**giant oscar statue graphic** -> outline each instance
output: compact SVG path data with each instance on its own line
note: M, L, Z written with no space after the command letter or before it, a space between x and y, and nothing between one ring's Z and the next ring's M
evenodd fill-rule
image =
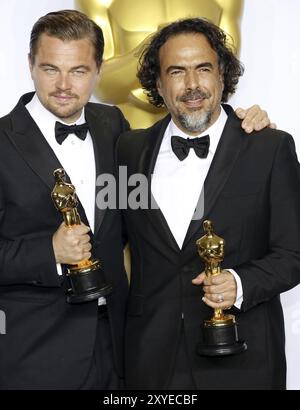
M75 0L78 8L99 24L103 31L105 40L104 56L105 60L102 69L100 81L97 88L97 97L103 102L118 105L128 120L133 128L144 128L150 126L166 114L165 110L154 107L148 101L136 77L138 62L141 46L158 28L175 20L190 17L206 17L229 34L229 42L232 37L234 47L238 50L240 43L240 30L239 25L244 0L121 0Z
M213 317L204 321L203 328L203 336L204 342L198 346L198 354L205 356L217 356L232 355L240 353L246 350L247 346L245 342L238 339L237 323L233 314L226 314L220 309L215 309ZM225 241L214 233L212 223L211 221L207 220L203 222L204 231L207 233L196 242L198 253L205 265L205 274L208 276L221 274L221 263L224 258L224 253Z
M88 302L110 294L112 289L111 285L105 283L101 266L100 261L95 259L91 259L81 261L77 264L68 266L67 273L70 283L70 288L67 293L67 303L77 303ZM55 185L51 195L54 202L55 207L62 213L65 225L72 230L72 226L80 224L81 220L77 209L78 201L75 188L72 184L65 182L65 170L61 168L54 171Z

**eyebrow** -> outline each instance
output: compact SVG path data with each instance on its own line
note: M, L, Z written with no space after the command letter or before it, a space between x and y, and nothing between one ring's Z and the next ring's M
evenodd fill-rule
M72 67L71 67L70 71L78 70L79 69L83 69L87 71L90 71L90 67L86 65L80 65ZM40 66L38 67L42 68L49 67L53 68L57 70L59 70L59 67L50 63L42 63L38 65Z
M166 71L167 74L171 72L169 71L176 70L186 70L186 67L178 65L171 65L173 66L169 66ZM197 65L196 68L197 69L205 67L209 68L213 68L213 65L209 62L205 62Z
M71 70L74 70L83 69L87 71L90 71L90 67L86 65L80 65L78 66L72 67Z

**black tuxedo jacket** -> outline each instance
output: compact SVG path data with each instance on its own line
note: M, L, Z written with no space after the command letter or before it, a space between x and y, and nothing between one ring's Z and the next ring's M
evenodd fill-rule
M78 389L84 382L90 367L94 348L97 323L97 301L76 305L67 304L65 294L66 288L65 279L58 275L52 245L52 236L62 221L62 216L55 208L50 195L54 185L53 171L61 165L25 107L34 94L27 94L21 98L18 104L10 114L0 120L0 309L5 312L7 324L6 335L0 335L0 389L11 389ZM123 263L121 228L121 217L117 210L99 210L96 206L95 217L95 230L92 239L93 257L101 260L107 281L113 285L113 294L107 298L108 311L111 322L115 359L118 372L122 376L122 366L123 328L128 285ZM120 133L128 129L128 125L118 108L98 104L88 103L86 107L86 118L94 144L96 175L104 173L114 174L114 152L115 142ZM84 223L88 224L83 208L80 203L78 210Z
M182 313L184 313L184 330L190 363L195 381L199 389L255 389L284 388L286 369L284 345L284 326L279 294L298 284L300 280L300 181L299 166L291 136L283 132L268 129L248 135L241 129L240 122L231 108L226 106L229 116L204 185L204 214L201 220L191 221L183 246L180 250L160 210L128 209L123 212L131 250L132 272L126 335L125 371L128 388L164 389L168 387L182 325ZM224 268L234 268L241 278L243 290L243 302L241 311L235 312L238 323L239 337L247 342L248 350L242 354L220 358L199 357L196 353L196 346L203 338L201 327L203 320L212 317L212 310L202 302L202 287L193 285L191 280L205 268L197 254L195 242L204 234L202 226L204 219L212 219L216 234L226 240ZM170 120L169 116L148 129L128 132L119 138L117 151L118 165L128 166L128 177L136 173L145 174L150 181L164 132Z

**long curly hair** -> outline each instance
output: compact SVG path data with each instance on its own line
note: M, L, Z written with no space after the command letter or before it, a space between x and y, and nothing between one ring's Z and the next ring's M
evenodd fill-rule
M219 66L224 78L224 89L222 97L222 102L226 102L230 94L234 93L239 80L239 77L243 75L244 69L241 63L234 54L232 47L228 44L227 37L224 31L206 19L194 18L189 18L176 21L166 26L152 36L150 43L145 45L139 60L139 67L137 76L142 86L145 91L150 103L157 107L162 107L164 104L163 98L159 95L156 84L160 74L160 69L159 50L167 41L171 37L185 33L196 33L203 34L206 38L214 51L217 53Z

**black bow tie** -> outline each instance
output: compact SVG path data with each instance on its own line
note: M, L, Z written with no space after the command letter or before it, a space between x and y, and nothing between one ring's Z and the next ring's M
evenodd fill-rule
M89 129L87 124L86 123L79 125L71 125L69 126L61 123L57 121L55 124L55 137L58 143L61 145L66 138L67 138L69 134L74 134L79 138L82 140L85 140L87 133L88 129Z
M188 156L190 148L193 148L196 154L200 158L206 158L208 154L209 149L210 139L209 135L195 138L187 138L187 139L177 136L171 136L171 144L173 151L180 161L184 160Z

